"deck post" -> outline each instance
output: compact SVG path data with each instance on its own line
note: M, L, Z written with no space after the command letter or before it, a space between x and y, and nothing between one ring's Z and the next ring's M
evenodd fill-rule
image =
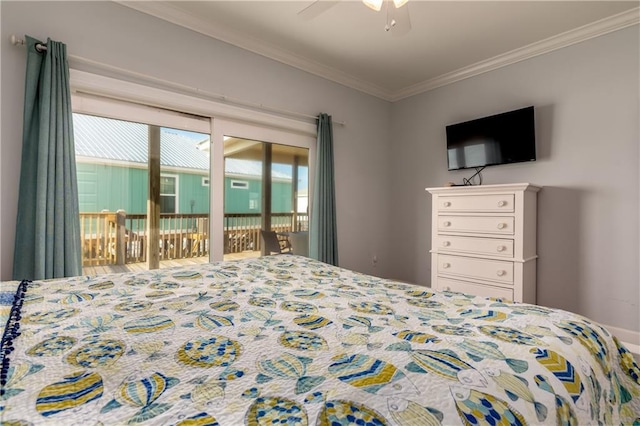
M298 198L299 188L298 175L299 163L300 157L296 154L293 159L292 180L292 198L291 231L292 232L300 231L297 226L298 219L297 215L298 209Z
M267 143L263 144L262 159L263 163L262 172L262 200L261 198L262 206L261 229L268 231L272 230L272 219L271 215L272 205L271 201L272 189L272 144ZM261 255L267 254L263 246L261 250Z
M126 258L126 213L124 210L121 209L116 211L116 265L124 265Z
M148 183L147 217L147 264L149 270L158 269L160 265L160 215L161 211L160 206L160 136L161 132L159 126L149 125L148 166L149 167L148 174L149 178Z

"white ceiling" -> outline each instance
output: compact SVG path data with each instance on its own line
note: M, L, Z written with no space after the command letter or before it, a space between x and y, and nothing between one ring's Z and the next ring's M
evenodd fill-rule
M315 1L237 1L147 1L119 2L127 6L188 28L384 99L393 101L600 35L640 23L640 1L440 1L410 0L406 6L411 22L411 30L402 27L384 31L386 20L384 10L376 13L358 0L332 1L324 12L311 18L301 11Z

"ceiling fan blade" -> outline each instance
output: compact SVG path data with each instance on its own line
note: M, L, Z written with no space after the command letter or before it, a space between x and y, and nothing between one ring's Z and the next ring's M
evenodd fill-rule
M405 4L405 5L398 9L392 4L389 6L390 12L390 18L395 20L395 24L390 32L395 36L401 36L407 34L411 29L411 22L409 8L409 2Z
M326 11L336 5L339 1L318 0L314 0L314 1L298 12L297 15L303 19L308 20L313 19Z

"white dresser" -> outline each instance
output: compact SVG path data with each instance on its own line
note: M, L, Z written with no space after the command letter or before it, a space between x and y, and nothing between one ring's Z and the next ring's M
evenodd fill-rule
M461 292L488 297L494 297L535 304L536 300L536 230L537 192L542 188L530 184L515 184L426 188L432 195L432 236L431 253L432 259L431 286L437 290Z

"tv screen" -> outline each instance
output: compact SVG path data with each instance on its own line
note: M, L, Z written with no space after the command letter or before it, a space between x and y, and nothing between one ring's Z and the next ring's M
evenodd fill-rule
M482 167L492 165L532 161L536 161L534 106L524 108L453 125L446 126L448 165L448 170Z

